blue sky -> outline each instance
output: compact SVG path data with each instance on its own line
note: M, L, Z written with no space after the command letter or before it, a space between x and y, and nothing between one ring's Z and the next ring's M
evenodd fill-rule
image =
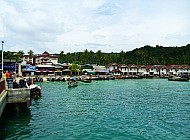
M154 46L158 45L167 46L183 46L190 43L190 0L29 0L0 0L1 9L0 12L0 40L4 41L4 47L6 51L16 51L23 50L26 54L29 50L33 50L36 53L42 53L47 50L50 53L60 53L60 51L69 52L74 52L83 51L86 49L91 50L95 52L99 50L103 52L115 52L128 51L148 45Z

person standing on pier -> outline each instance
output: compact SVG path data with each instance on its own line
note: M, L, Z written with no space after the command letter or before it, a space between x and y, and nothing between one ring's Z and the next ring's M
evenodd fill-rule
M10 78L10 74L8 70L7 70L5 74L6 74L6 78Z
M3 79L6 80L6 73L4 71L3 75Z
M15 82L16 80L16 74L17 73L13 72L12 77Z

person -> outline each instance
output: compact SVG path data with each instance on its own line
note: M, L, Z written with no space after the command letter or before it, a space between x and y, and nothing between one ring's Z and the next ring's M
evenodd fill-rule
M4 71L3 75L3 79L6 80L6 73Z
M29 87L27 81L25 77L24 80L24 87L28 87L27 88Z
M26 79L27 78L21 77L23 78L19 80L19 84L20 88L24 88L28 87L28 85Z
M5 74L6 74L6 78L10 78L10 74L8 70L7 70Z
M15 82L16 80L16 73L14 71L12 77Z
M19 88L19 86L17 82L16 81L15 79L13 82L13 88Z

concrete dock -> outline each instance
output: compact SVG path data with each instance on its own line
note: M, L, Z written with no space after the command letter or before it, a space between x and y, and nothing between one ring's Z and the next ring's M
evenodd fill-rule
M29 101L31 100L30 93L30 89L28 88L19 88L15 89L11 88L7 88L6 83L7 82L3 80L1 81L0 82L0 118L5 108L6 104L10 104L14 106L18 106L18 104L23 103L21 104L25 103L27 107L29 107L31 102Z

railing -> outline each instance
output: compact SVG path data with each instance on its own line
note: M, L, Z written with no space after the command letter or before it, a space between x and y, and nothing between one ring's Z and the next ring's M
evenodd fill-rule
M3 81L0 81L0 93L1 95L2 91L6 89L5 86L5 80L1 80Z

